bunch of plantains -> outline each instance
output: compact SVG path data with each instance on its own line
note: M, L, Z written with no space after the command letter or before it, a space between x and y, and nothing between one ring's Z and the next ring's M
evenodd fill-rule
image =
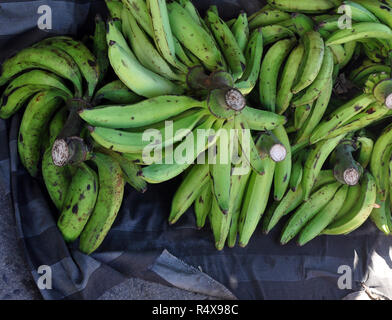
M244 13L227 22L220 18L217 7L211 5L203 18L190 0L106 0L110 16L106 23L97 16L95 34L80 41L64 36L49 38L19 52L4 62L0 71L0 85L3 89L0 104L0 117L6 119L24 108L19 135L18 148L21 161L32 177L42 176L51 199L59 211L58 226L66 241L74 241L80 237L79 248L88 255L99 247L112 225L121 206L125 182L143 193L149 184L161 183L182 175L183 179L173 198L169 221L173 225L194 204L197 228L203 228L208 218L217 249L247 245L258 226L267 234L285 216L289 216L279 239L283 245L296 237L301 246L321 234L347 234L361 226L369 217L384 234L392 233L391 203L392 199L392 127L387 122L392 113L392 1L362 0L349 1L331 0L268 0L268 5L249 17Z

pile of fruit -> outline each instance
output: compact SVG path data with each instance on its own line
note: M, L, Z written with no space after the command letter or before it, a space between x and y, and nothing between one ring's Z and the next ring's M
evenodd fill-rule
M321 234L336 235L349 233L361 226L369 217L386 234L392 233L391 203L392 199L392 125L387 124L392 112L392 1L364 0L343 1L339 0L268 0L268 5L249 17L245 12L230 21L221 20L216 6L211 6L203 18L190 0L106 0L110 15L106 23L97 16L95 34L82 42L65 36L49 38L19 52L4 62L0 71L0 84L3 88L0 103L0 117L7 119L24 107L19 135L18 148L21 161L33 177L42 176L51 199L59 211L58 226L67 242L80 238L79 249L88 255L98 248L113 224L122 202L125 182L143 193L149 184L163 183L183 174L183 179L173 198L169 222L174 225L193 204L198 228L203 228L208 218L217 249L247 245L258 226L267 234L285 216L289 216L281 234L281 243L285 244L295 237L301 246Z

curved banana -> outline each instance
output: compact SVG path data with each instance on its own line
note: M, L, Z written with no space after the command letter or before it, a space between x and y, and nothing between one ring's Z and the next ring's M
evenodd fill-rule
M123 33L128 39L130 43L132 49L135 55L143 66L156 73L170 80L180 80L181 78L179 75L175 74L169 65L157 50L148 37L138 24L136 20L130 12L126 8L122 13L123 29ZM125 27L129 27L129 32L126 32Z
M215 119L210 117L193 130L191 135L188 135L186 139L178 145L176 147L174 151L174 161L173 158L173 154L165 156L162 163L156 164L152 164L142 169L141 175L147 182L155 184L170 180L185 171L195 160L198 156L206 150L209 146L214 144L218 135L217 132L209 134L210 129L212 128L215 122L220 123ZM186 151L185 159L183 154L185 149ZM214 129L219 129L220 127Z
M242 110L241 115L246 121L250 129L259 131L272 130L278 126L286 124L287 120L285 116L278 115L272 112L257 109L253 108L247 106Z
M19 130L18 143L18 150L21 161L30 174L33 178L37 175L38 171L40 155L40 147L42 134L46 130L52 115L62 104L67 97L66 94L58 90L51 90L38 93L32 98L27 106L23 116Z
M231 191L232 195L230 201L230 207L229 212L230 210L232 216L231 219L231 223L227 243L230 248L234 247L237 241L239 217L241 212L242 205L246 190L250 175L251 175L250 169L247 174L237 175L232 175L231 180Z
M392 40L392 30L387 26L380 23L370 22L361 22L353 24L351 29L340 29L331 34L331 36L327 40L325 44L329 46L332 45L341 44L353 41L358 41L358 40L374 38L379 39L383 39Z
M303 175L302 184L304 191L305 196L305 200L308 200L311 190L322 167L328 157L336 147L339 143L346 135L341 135L329 140L322 141L315 145L310 152L305 162Z
M276 101L276 112L280 114L284 113L290 105L293 95L291 89L297 76L298 71L302 60L304 55L304 47L301 43L294 49L293 49L288 58L284 67L278 89Z
M0 117L3 119L8 119L13 115L28 102L31 97L35 94L44 91L49 90L55 88L50 86L42 85L25 85L18 88L13 91L8 95L2 95L0 102Z
M374 146L370 162L370 169L373 175L380 193L380 199L384 202L389 194L389 190L390 186L389 183L388 178L390 174L389 169L389 165L392 154L392 125L388 125L383 131L375 143Z
M98 192L98 177L95 171L88 167L86 164L82 163L76 171L75 175L73 176L65 197L62 211L57 224L66 242L72 242L76 240L82 232L90 216L94 209L96 203Z
M313 107L313 103L311 104L304 105L298 106L296 107L294 113L294 126L295 130L300 130L303 126L306 121L309 117L312 111Z
M203 64L208 70L212 71L225 69L225 63L221 54L215 43L214 39L211 36L201 25L194 21L194 20L187 10L182 7L178 2L172 2L167 4L171 28L174 35L180 42L185 47L203 62Z
M331 201L341 184L337 182L334 182L323 187L311 195L309 199L300 206L290 218L283 229L280 240L280 244L285 244L295 237L307 223L309 221L326 205Z
M194 209L196 217L196 225L198 229L202 229L204 227L206 219L208 215L211 211L213 197L210 178L209 181L205 184L204 184L200 193L197 197L194 202Z
M122 0L122 1L124 5L132 14L134 16L138 23L151 38L154 38L154 34L152 22L147 5L145 0Z
M259 175L255 172L252 172L248 185L241 212L239 222L239 245L244 248L248 243L258 224L267 206L270 190L272 187L273 179L275 168L275 162L268 157L263 159L264 163L265 173L264 175Z
M375 101L374 95L361 94L338 108L332 113L328 117L328 118L320 123L313 132L310 138L310 142L313 144L323 139L331 133L338 128L343 125L353 117Z
M303 162L305 158L305 153L300 153L295 156L292 166L292 168L290 176L289 185L290 189L294 191L301 185L303 174Z
M305 245L307 243L319 235L333 220L335 216L340 209L344 204L349 186L345 185L338 190L330 201L317 213L315 217L310 220L300 232L299 234L297 243L301 246Z
M13 77L19 73L32 68L38 68L52 72L59 76L69 80L73 83L75 90L75 95L81 97L82 95L82 78L78 67L74 60L69 55L58 49L46 47L29 47L19 52L15 55L5 61L2 65L0 72L0 87L6 83Z
M365 136L361 136L357 138L357 142L359 143L360 147L360 149L358 157L358 161L364 169L365 168L366 168L370 162L371 156L373 152L374 145L374 141L372 139Z
M21 74L11 81L8 85L4 90L3 95L8 95L17 89L24 86L29 85L46 86L55 88L64 91L71 98L73 94L64 83L61 78L53 73L42 70L35 69Z
M241 12L235 22L231 28L231 30L238 45L242 52L244 53L247 46L249 40L249 36L250 32L249 27L247 15L245 12ZM247 58L246 61L248 61Z
M119 164L122 170L125 182L127 183L140 193L145 193L147 190L147 183L139 175L141 169L140 165L136 163L133 159L130 159L123 154L118 153L108 149L102 148L98 148L99 152L100 152L109 156Z
M108 47L106 39L106 25L101 16L97 15L95 19L95 27L93 39L93 52L96 57L99 73L99 78L98 82L101 83L105 77L108 71L110 63L108 57Z
M276 43L269 49L262 62L259 79L259 89L261 104L263 108L269 111L275 112L276 106L276 100L277 86L279 71L283 63L290 51L293 47L296 41L292 39L279 40L281 41Z
M338 5L334 1L326 0L320 0L312 2L308 0L298 0L294 1L290 0L267 0L267 3L271 6L287 12L295 12L312 13L316 13L328 11Z
M205 185L209 182L209 167L206 163L201 165L194 165L187 174L175 193L172 201L170 214L169 219L169 223L172 224L176 223L185 212L192 204L197 198L200 194Z
M283 39L288 38L295 38L295 33L288 28L285 27L277 24L273 25L262 27L261 30L263 36L264 46L271 44Z
M388 109L384 106L376 102L371 104L364 110L350 119L350 120L344 123L343 125L332 131L324 138L327 139L334 137L341 134L353 132L361 129L381 119L388 114Z
M102 87L96 92L93 100L93 104L98 104L104 101L108 101L112 103L121 104L130 104L138 102L142 100L142 98L136 94L127 87L119 80L115 80L108 83Z
M376 203L376 194L377 194L375 181L373 177L370 173L366 172L363 180L361 184L361 193L360 197L353 208L345 215L331 223L321 234L335 235L342 234L347 234L355 230L361 226L367 219L370 215Z
M51 148L50 146L44 153L41 166L42 166L42 173L45 185L49 195L52 201L58 210L62 210L64 202L67 192L69 186L71 182L71 174L67 166L63 167L58 167L53 164Z
M290 14L282 11L281 10L271 9L264 10L262 9L255 13L250 17L249 18L249 26L250 30L270 25L278 24L283 21L285 21L291 18Z
M323 89L322 87L321 92L318 98L314 104L310 114L307 118L303 125L299 129L296 138L296 143L298 144L304 142L308 142L309 139L313 131L317 126L320 122L324 115L327 109L329 102L331 98L333 87L333 82L331 78Z
M225 23L213 10L209 9L206 14L206 21L216 40L227 62L234 80L240 79L245 70L246 66L246 61L242 51L229 27Z
M247 63L243 76L235 84L235 88L239 90L244 95L248 95L253 89L256 85L257 80L259 76L261 62L263 54L263 35L261 29L256 29L251 34L245 50L245 56Z
M169 80L145 68L136 58L130 49L121 33L114 24L112 20L108 24L108 32L107 36L108 46L108 54L110 62L115 72L120 79L126 86L139 95L149 98L167 94L177 94L182 93L183 89Z
M304 55L304 59L298 73L298 78L292 89L292 93L296 94L311 85L314 81L319 73L323 62L324 56L324 41L319 33L315 31L306 32L302 38L304 45L305 51Z
M373 0L355 0L356 3L362 6L368 10L374 15L383 23L391 28L392 28L392 19L391 14L392 8L391 3L386 3L385 1Z
M216 143L213 148L214 157L213 158L210 165L210 174L212 182L212 188L214 196L216 199L220 210L223 214L227 214L230 206L231 188L232 158L231 149L233 145L230 129L233 129L233 121L230 121L221 128L222 132L218 138Z
M173 66L183 72L187 72L187 67L178 60L176 56L175 50L175 46L166 3L166 0L146 0L147 8L150 14L154 33L153 37L155 44L159 51L166 60Z
M314 21L308 16L304 14L300 13L293 13L291 18L292 22L297 34L301 37L307 32L308 32L314 29Z
M163 149L176 143L179 142L189 134L205 115L203 112L198 111L196 112L192 112L184 116L180 115L178 119L168 120L165 124L165 126L158 129L151 129L151 137L147 131L140 132L129 132L121 130L99 127L89 127L90 134L94 141L105 148L122 153L141 153L149 146L153 145L155 149Z
M99 179L99 189L95 207L87 223L80 236L79 249L86 254L90 254L98 248L106 236L116 217L122 203L125 183L120 165L108 156L98 153L94 156L93 160L97 166Z
M327 46L324 51L324 56L322 65L320 71L317 76L313 83L306 89L304 94L297 98L293 100L292 105L296 107L313 103L320 95L322 91L331 79L333 72L334 66L333 55L330 49Z
M373 209L370 215L370 219L373 221L377 228L385 234L387 235L391 234L392 230L390 230L388 221L391 218L387 216L391 214L389 201L381 201L378 195L377 195L376 199L376 203L378 206Z
M350 13L351 16L354 21L361 22L379 22L378 18L370 11L363 6L356 2L347 0L343 2L342 8L346 14Z
M36 44L35 46L52 46L58 49L63 51L72 57L76 63L79 68L82 75L87 83L87 97L93 97L94 92L99 80L99 71L96 57L89 50L82 42L75 40L70 37L66 36L56 36L54 37L48 38Z
M286 157L284 160L277 163L276 164L274 175L274 199L279 202L283 197L289 185L292 168L291 146L290 143L289 138L284 127L285 126L280 126L273 130L273 133L284 146L286 150Z
M263 220L262 230L266 235L274 228L281 218L297 208L304 200L304 194L303 189L300 184L296 190L289 190L284 197L280 202L275 202L268 210ZM316 182L312 190L314 192L325 185L332 183L336 181L333 175L332 170L322 170L316 180Z

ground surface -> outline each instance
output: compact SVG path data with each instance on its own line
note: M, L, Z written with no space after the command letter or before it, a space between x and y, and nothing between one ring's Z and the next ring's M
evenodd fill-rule
M11 209L11 202L9 197L5 195L4 191L0 187L0 286L0 300L39 299L43 299L40 294L27 267L23 251L19 246L17 240L13 213ZM198 299L205 299L206 297L185 291L137 279L131 279L126 282L115 287L99 298L103 300L145 300L149 299L164 300L183 299L187 300Z

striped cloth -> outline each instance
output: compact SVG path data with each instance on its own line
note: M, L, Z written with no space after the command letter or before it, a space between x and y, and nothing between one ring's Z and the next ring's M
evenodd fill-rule
M263 236L258 229L247 248L226 249L221 252L214 250L212 234L208 227L201 231L196 230L193 211L189 210L177 225L171 227L166 223L174 190L178 185L179 179L167 183L150 187L147 193L141 195L126 186L124 202L112 229L99 249L89 257L78 251L78 242L68 246L63 240L56 226L58 213L50 201L41 179L32 179L20 163L17 151L17 135L22 112L7 121L0 120L0 182L7 193L11 193L19 241L24 251L33 278L37 281L41 275L37 272L40 266L50 266L52 273L52 289L41 289L42 296L46 299L96 299L108 290L132 277L140 278L222 299L340 299L349 293L359 290L362 282L388 296L392 296L392 278L390 249L392 238L384 237L370 222L349 236L320 237L301 249L292 243L283 247L277 243L282 223L268 236ZM0 61L17 50L51 34L75 34L82 28L90 28L96 11L104 10L104 3L100 1L12 1L0 3ZM47 4L53 9L53 29L50 33L38 30L36 26L37 17L33 18L31 12L36 12L38 5ZM339 267L345 265L352 269L352 289L343 290L338 288ZM234 5L236 0L218 1L225 9L225 3ZM90 25L84 25L88 19Z

